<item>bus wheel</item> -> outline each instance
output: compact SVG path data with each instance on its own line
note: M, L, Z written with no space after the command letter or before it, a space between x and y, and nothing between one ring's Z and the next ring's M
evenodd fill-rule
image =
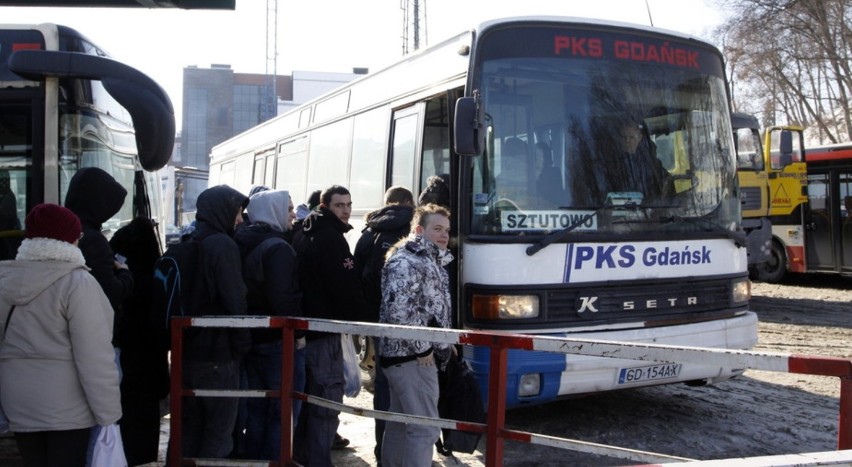
M369 336L354 335L352 336L360 367L362 371L362 385L367 391L372 392L373 390L375 375L375 347L373 338ZM366 372L366 377L363 376Z
M761 263L754 267L755 277L758 281L770 283L778 283L782 281L786 275L786 262L787 260L784 248L778 241L772 241L769 257L765 262Z

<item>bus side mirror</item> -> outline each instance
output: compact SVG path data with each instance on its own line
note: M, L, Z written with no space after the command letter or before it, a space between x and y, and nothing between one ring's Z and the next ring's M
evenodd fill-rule
M480 114L480 108L478 96L473 97L462 97L457 100L455 110L454 135L454 147L456 153L462 155L473 156L481 154L484 148L485 133L484 131L483 120Z
M780 162L782 168L793 163L793 152L792 133L788 130L783 130L780 134L779 146L780 156L779 162Z

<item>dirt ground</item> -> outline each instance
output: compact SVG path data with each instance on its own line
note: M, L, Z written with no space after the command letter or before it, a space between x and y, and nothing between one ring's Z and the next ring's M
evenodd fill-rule
M631 390L586 397L508 412L506 419L509 428L559 437L701 460L827 451L836 449L838 432L839 382L834 378L749 370L739 378L710 387L664 386ZM783 285L754 283L751 308L758 313L760 336L756 350L847 358L852 358L852 280L821 276L794 279ZM554 448L507 441L504 450L504 466L543 467L572 465L595 466L631 465L637 462ZM373 421L342 413L340 433L353 442L348 449L334 452L334 463L339 467L363 467L375 465ZM435 454L432 466L484 466L484 439L476 452L449 458ZM0 466L11 467L21 466L11 438L0 438ZM346 399L345 403L362 407L371 407L371 394L364 390L356 399ZM164 442L169 433L164 422L162 435Z
M836 378L758 371L748 371L739 378L710 387L664 386L624 391L570 400L508 412L505 420L510 428L554 436L701 460L830 451L837 448L840 384ZM848 358L852 358L852 280L823 276L814 276L807 278L795 278L782 285L754 283L751 308L759 314L759 343L755 350ZM507 441L504 450L504 466L544 467L572 465L607 466L637 464L630 461L536 445ZM336 452L334 461L337 466L358 467L374 465L372 423L343 414L340 432L353 441L352 450ZM432 466L483 466L485 445L483 440L475 454L457 454L455 460L435 454ZM367 407L372 401L364 391L357 400L347 402Z

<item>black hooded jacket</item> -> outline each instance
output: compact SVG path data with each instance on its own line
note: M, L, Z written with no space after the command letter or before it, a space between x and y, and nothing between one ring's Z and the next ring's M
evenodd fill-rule
M236 190L226 185L219 185L205 190L198 196L196 203L196 228L192 235L195 240L200 241L200 272L204 274L207 301L204 305L204 315L220 316L225 315L246 315L246 288L242 279L240 251L233 237L236 217L248 203L248 198ZM213 361L225 361L240 357L247 352L250 346L249 332L245 329L199 328L186 333L186 357L194 360Z
M83 235L79 242L79 247L91 272L102 288L116 314L115 327L120 327L122 302L132 294L134 283L130 270L114 268L114 253L107 239L101 232L102 224L118 213L124 202L127 192L111 175L99 168L88 167L78 170L70 181L64 206L75 213L81 220Z
M311 213L303 222L303 229L294 239L294 246L298 255L300 284L303 292L302 308L306 317L355 321L365 321L369 319L366 309L360 278L355 268L355 262L344 234L353 228L349 225L344 223L331 211L324 207ZM308 333L308 339L321 335Z
M366 226L356 245L354 254L357 273L362 281L365 298L370 315L370 321L378 322L381 299L381 272L384 265L388 249L409 234L414 211L413 207L405 205L389 205L370 213L367 218Z

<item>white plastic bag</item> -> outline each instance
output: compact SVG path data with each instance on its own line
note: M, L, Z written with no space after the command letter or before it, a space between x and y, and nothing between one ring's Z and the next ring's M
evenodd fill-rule
M111 425L98 427L97 434L95 438L91 453L91 457L88 466L91 467L128 467L125 455L119 427L116 423Z
M344 392L347 397L353 398L358 396L361 386L361 378L359 362L356 354L352 335L348 334L341 334L341 342L344 364L345 387Z

